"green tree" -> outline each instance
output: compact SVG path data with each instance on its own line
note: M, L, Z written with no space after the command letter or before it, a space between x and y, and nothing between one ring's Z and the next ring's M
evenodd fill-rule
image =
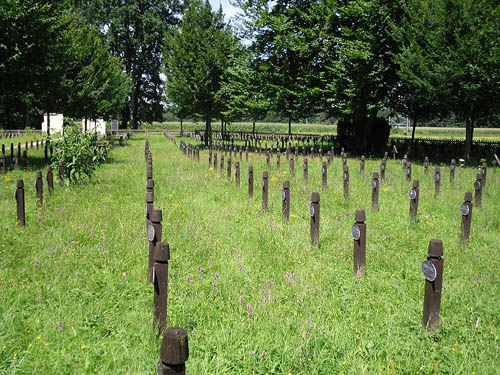
M248 50L244 46L239 45L233 61L225 73L223 82L219 91L218 96L223 97L227 107L222 115L229 119L250 119L253 124L253 133L255 133L255 123L265 117L270 107L270 101L266 94L266 86L259 64L256 64Z
M395 0L352 1L328 0L319 5L317 11L325 17L324 27L320 34L326 41L322 52L323 70L325 107L331 115L352 127L352 148L363 152L367 151L373 131L377 131L377 114L387 103L389 93L398 84L397 66L392 55L398 52L398 44L392 35L391 24L398 24L401 16L400 2Z
M163 95L163 83L160 77L162 60L162 51L164 40L164 33L178 22L177 16L181 8L179 0L160 1L156 0L130 0L126 1L108 0L73 0L86 16L88 22L96 25L103 33L112 54L120 58L132 83L127 105L123 110L123 121L126 125L128 118L132 128L137 128L139 121L148 121L161 120L163 111L162 99Z
M186 9L179 27L171 31L167 39L164 54L167 98L183 109L188 102L190 115L201 118L206 122L205 133L205 144L208 145L211 141L211 123L213 118L221 115L222 104L217 98L217 94L220 90L223 76L231 60L236 40L230 27L225 23L221 9L217 12L213 12L208 1L192 0L186 2Z
M474 128L479 120L500 114L500 5L496 0L465 1L441 0L410 0L405 8L405 20L396 32L402 44L402 52L396 56L400 67L400 77L411 85L419 84L439 99L439 110L442 116L447 116L451 112L455 114L458 120L466 122L466 137L464 157L467 161L470 157Z
M55 110L61 101L61 92L58 79L64 69L64 60L65 46L61 43L62 35L67 26L60 7L51 2L36 0L19 1L15 0L5 0L0 3L0 123L4 127L18 127L29 124L24 121L32 113Z
M64 75L63 84L64 90L67 94L67 99L64 106L64 113L70 117L90 119L95 119L99 117L108 118L113 115L118 115L127 101L127 97L131 86L129 77L123 71L123 66L119 58L112 56L102 39L100 33L91 26L74 21L65 34L68 43L67 58L67 69Z
M291 135L291 122L307 116L317 111L321 92L320 69L321 71L320 51L323 47L324 39L319 37L319 29L322 21L318 16L322 14L312 11L316 6L317 2L313 0L296 0L292 1L280 0L274 2L264 1L241 0L237 2L244 11L246 18L245 25L247 29L246 36L253 40L252 48L256 56L256 64L261 66L262 79L266 82L268 95L273 109L287 118L289 126L289 131Z

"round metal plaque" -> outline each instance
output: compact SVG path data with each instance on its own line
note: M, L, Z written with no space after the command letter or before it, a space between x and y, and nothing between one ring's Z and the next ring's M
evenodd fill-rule
M371 188L374 189L376 188L377 184L375 180L372 180L371 183Z
M281 192L281 198L284 202L286 199L285 191L283 189Z
M264 181L261 181L262 190L263 189L264 189L265 184Z
M455 170L455 165L453 164L450 165L450 169L451 171Z
M469 206L465 204L464 204L460 206L460 211L463 216L465 216L469 214L470 210Z
M322 174L324 175L326 173L326 169L324 166L322 169Z
M406 168L405 170L405 174L408 175L410 175L411 171L409 168Z
M313 205L310 205L309 209L309 213L311 217L314 217L315 211Z
M405 165L406 163L406 159L402 159L402 165Z
M306 164L303 164L303 168L305 171L307 167Z
M474 188L475 190L479 190L481 187L481 183L478 181L477 180L474 184Z
M437 174L434 174L433 179L436 183L437 182L440 180L439 174L435 173Z
M435 280L437 275L437 271L435 267L430 261L426 260L422 262L421 266L421 270L424 276L427 280L431 282Z
M381 164L380 166L380 170L383 171L385 168L384 164Z
M410 198L410 199L414 200L416 198L417 194L415 190L413 189L411 190L410 190L408 194Z
M148 212L148 208L146 204L145 209L145 214L147 217Z
M360 239L360 231L359 227L355 224L354 224L351 229L351 234L353 239L357 241L358 240Z
M346 181L347 181L348 176L347 173L344 173L343 176L343 180Z
M147 237L149 241L153 241L155 236L155 231L153 226L151 225L148 226Z

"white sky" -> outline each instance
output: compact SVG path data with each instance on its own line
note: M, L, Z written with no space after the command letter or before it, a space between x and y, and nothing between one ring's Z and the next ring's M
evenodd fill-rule
M229 0L210 0L210 4L211 4L213 10L217 11L219 9L219 5L222 4L223 10L225 16L226 22L238 12L239 8L238 8L234 6L229 3Z

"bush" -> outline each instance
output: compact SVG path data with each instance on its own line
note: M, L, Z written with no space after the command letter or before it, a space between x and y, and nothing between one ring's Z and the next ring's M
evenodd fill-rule
M96 133L83 132L78 124L74 123L67 123L64 128L64 133L61 138L55 145L52 163L53 169L58 170L59 161L63 161L64 167L64 180L67 185L82 183L90 180L96 169L106 160L108 153L108 147L99 145Z

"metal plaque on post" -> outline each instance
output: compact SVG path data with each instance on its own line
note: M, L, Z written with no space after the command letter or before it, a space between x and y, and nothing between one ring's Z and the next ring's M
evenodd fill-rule
M345 172L343 175L343 180L346 181L347 179L347 175Z
M285 191L283 190L281 190L281 198L284 202L286 199Z
M410 190L408 194L410 198L410 199L414 200L415 199L417 195L415 190L413 189L411 190Z
M479 190L481 187L481 183L478 181L477 180L474 184L474 186L475 190Z
M460 206L460 211L463 216L465 216L469 214L470 210L469 206L465 204Z
M153 241L155 236L155 230L153 226L151 225L148 226L147 236L149 241Z
M383 171L385 168L384 164L382 163L380 166L380 170Z
M315 211L313 206L311 204L309 208L309 213L311 217L314 217Z
M439 174L435 173L437 174L434 174L433 179L435 182L439 181L440 177L439 178Z
M377 185L375 180L372 180L371 184L371 188L374 189L376 188L376 184Z
M351 234L353 239L357 241L360 239L360 234L361 236L360 230L358 226L359 225L354 224L351 229Z
M422 273L427 280L431 282L435 280L437 275L437 271L434 265L430 261L426 260L424 261L423 261L421 265L421 269Z

